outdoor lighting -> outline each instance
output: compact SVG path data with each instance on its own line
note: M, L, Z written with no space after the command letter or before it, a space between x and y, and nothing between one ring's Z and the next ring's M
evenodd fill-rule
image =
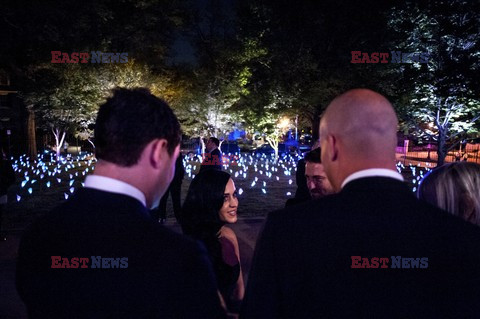
M284 129L288 127L289 126L289 122L290 122L288 118L285 118L281 119L278 125L281 129Z

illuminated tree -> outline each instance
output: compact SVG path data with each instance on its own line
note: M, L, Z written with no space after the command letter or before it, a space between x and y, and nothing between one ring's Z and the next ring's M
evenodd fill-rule
M416 130L421 137L432 138L438 142L438 165L442 165L448 151L456 147L463 138L479 131L478 120L480 112L479 94L480 90L480 61L480 43L477 38L480 31L480 3L456 0L452 1L442 1L408 2L392 9L389 29L395 32L397 41L400 45L399 49L405 52L427 53L430 59L427 64L415 63L403 65L397 69L403 79L402 83L398 83L397 92L401 98L399 107L402 111L404 124ZM433 128L428 127L427 123L432 123Z
M64 143L67 132L75 133L78 128L92 123L101 97L101 93L96 78L96 74L93 69L87 68L83 65L74 64L56 65L47 64L37 67L31 71L32 84L36 88L28 91L24 96L26 102L34 106L35 112L39 115L40 125L50 130L54 136L57 159L59 158L61 148Z

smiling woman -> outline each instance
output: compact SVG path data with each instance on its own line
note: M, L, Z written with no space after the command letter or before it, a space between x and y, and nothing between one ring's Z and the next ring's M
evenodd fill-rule
M225 172L216 170L205 170L194 178L191 183L183 206L180 221L182 229L185 234L203 242L207 249L214 268L219 290L229 312L237 312L244 295L244 285L240 262L238 242L234 231L224 225L236 223L237 217L238 200L235 185L229 174Z

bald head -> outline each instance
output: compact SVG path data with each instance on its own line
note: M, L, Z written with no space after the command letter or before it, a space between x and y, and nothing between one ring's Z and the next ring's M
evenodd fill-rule
M332 101L323 115L320 125L320 136L322 143L322 163L325 155L327 176L338 179L347 176L356 171L369 168L386 168L395 169L395 149L397 141L396 135L398 122L395 112L389 101L383 96L373 91L366 89L354 89L339 96ZM329 149L324 149L329 140L331 144ZM335 170L344 170L341 173Z

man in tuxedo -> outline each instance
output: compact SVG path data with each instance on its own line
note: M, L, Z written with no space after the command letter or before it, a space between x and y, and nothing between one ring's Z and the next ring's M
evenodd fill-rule
M303 179L301 182L304 183L308 193L308 197L306 198L297 197L287 200L286 207L304 202L311 199L318 199L330 194L334 193L333 188L328 179L320 157L321 152L319 146L309 152L307 152L304 158ZM297 185L298 181L298 173L297 175ZM297 174L298 172L300 169L297 169Z
M84 188L79 189L65 202L33 224L24 234L20 245L17 267L17 289L32 318L109 318L118 317L141 318L190 318L197 317L210 318L223 317L224 313L219 300L215 280L205 250L196 243L165 228L151 219L147 208L155 207L173 178L175 161L179 153L180 127L175 115L165 102L155 97L146 89L118 89L99 109L95 129L96 155L98 161L93 175L87 176Z
M323 197L334 193L333 187L329 181L324 167L321 161L321 148L316 148L306 154L305 159L306 163L305 168L305 175L309 192L312 199L318 199Z
M207 169L213 169L222 170L222 153L219 148L220 142L216 137L210 137L206 144L206 151L207 151L204 155L204 159L201 165L199 173Z
M480 229L421 201L417 200L396 170L395 157L397 118L391 105L384 96L366 89L356 89L344 93L331 102L321 120L320 131L322 164L333 187L338 193L269 214L257 245L241 316L245 318L298 318L363 317L395 318L428 317L476 317L480 310Z

